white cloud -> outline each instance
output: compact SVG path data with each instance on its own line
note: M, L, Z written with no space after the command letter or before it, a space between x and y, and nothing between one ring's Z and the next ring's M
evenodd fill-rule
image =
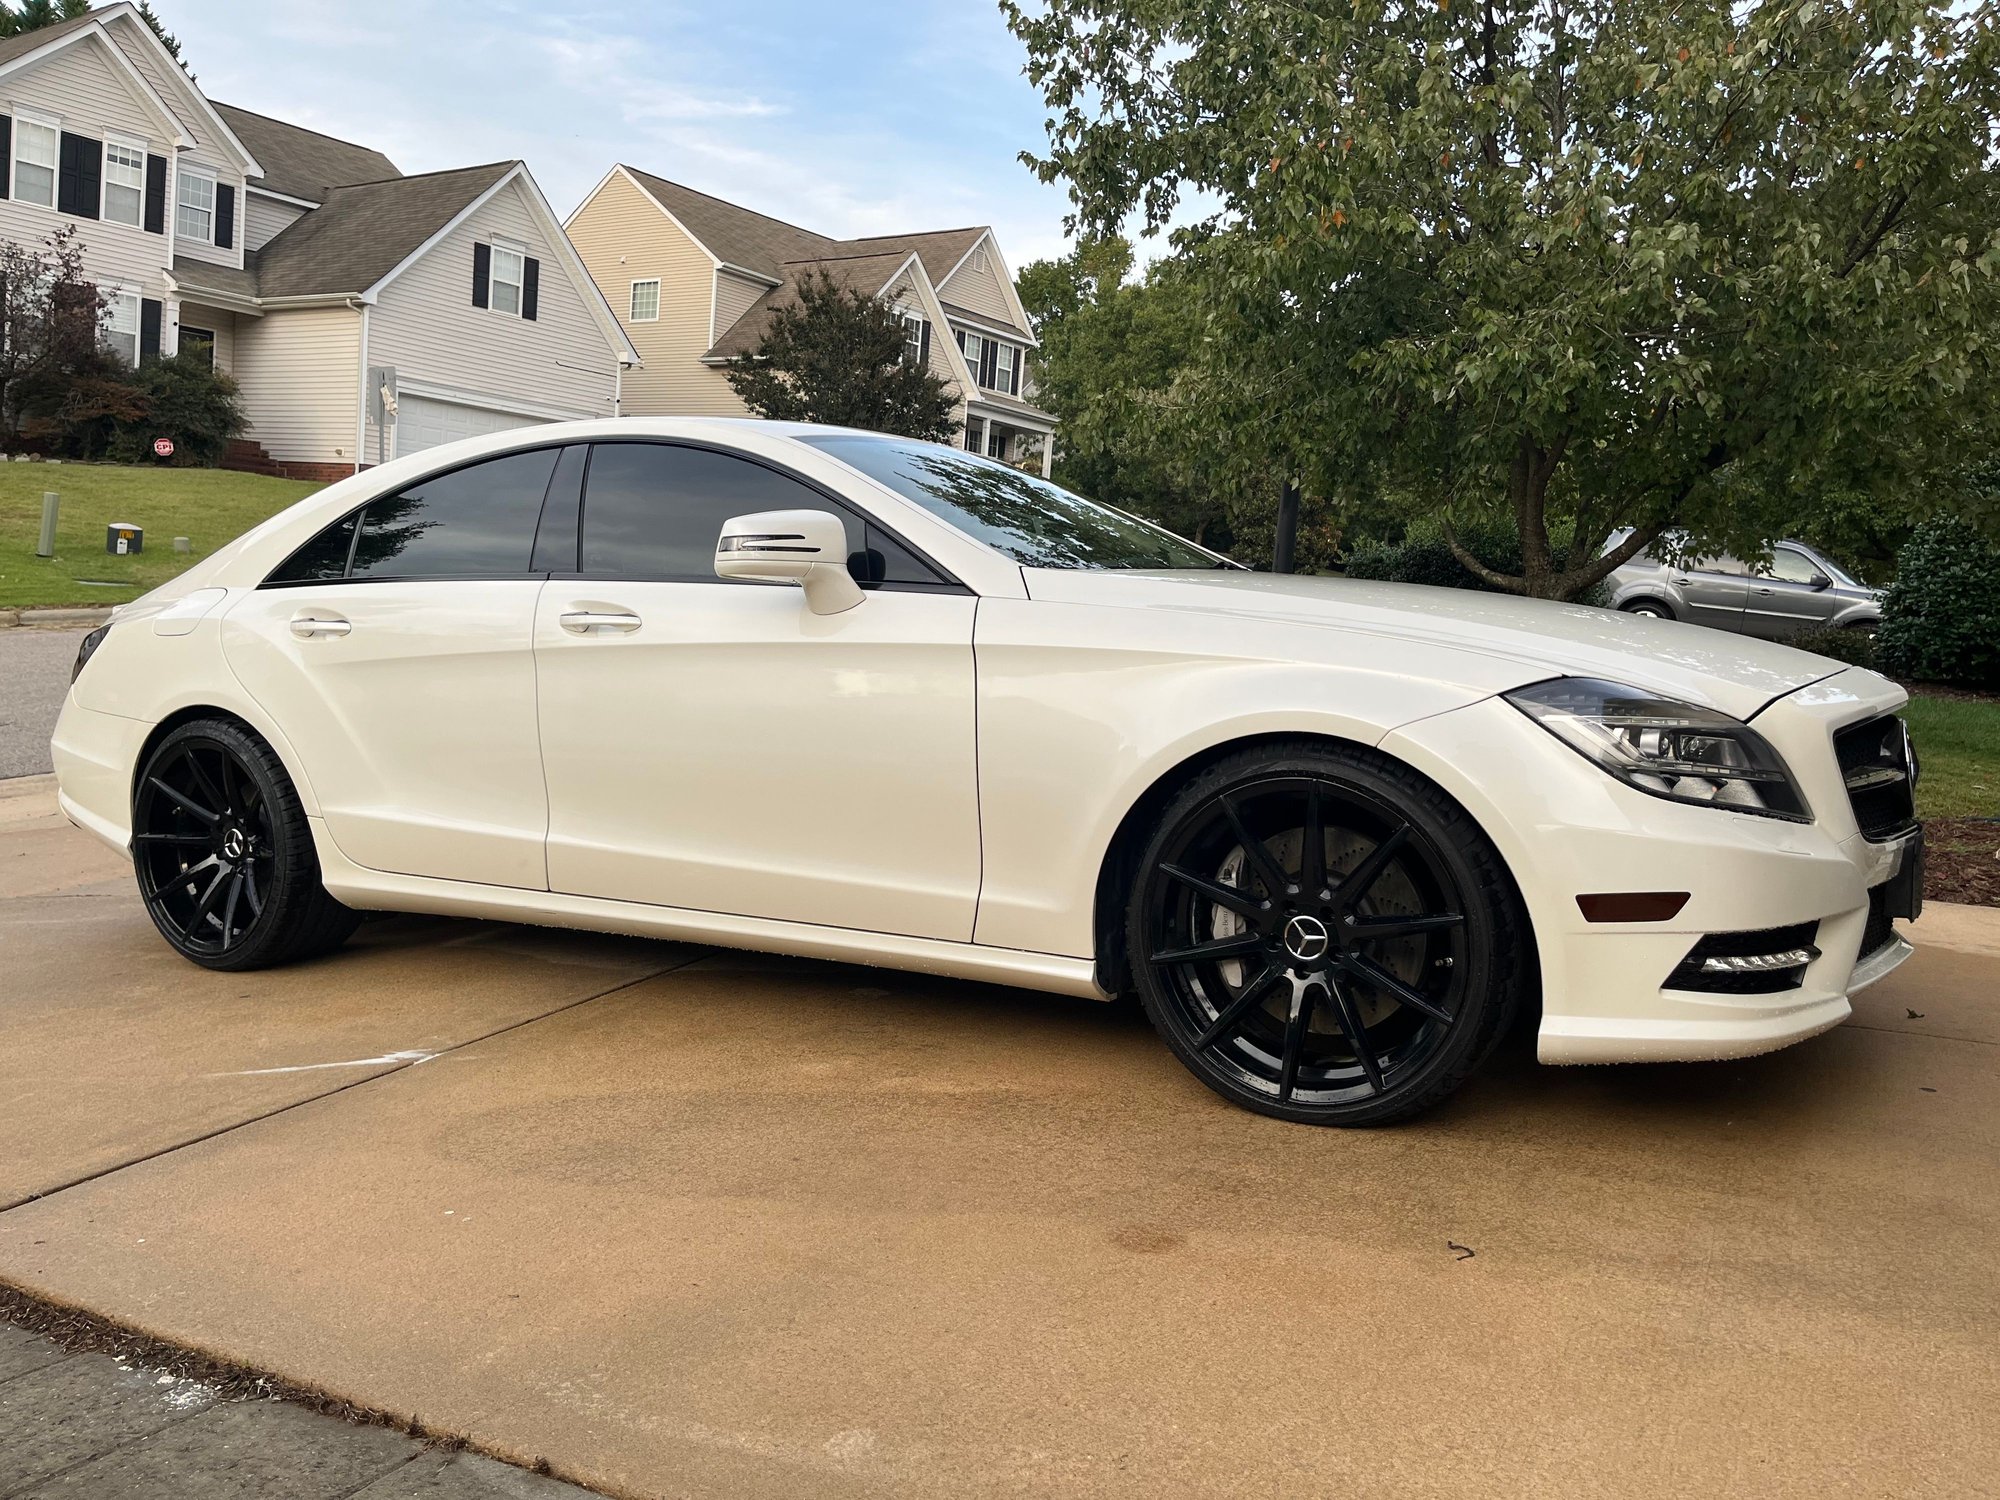
M1062 190L1039 184L1016 155L1042 145L1040 101L1019 75L1021 52L991 8L941 0L866 0L839 7L802 0L768 0L754 11L617 3L559 12L462 0L268 0L253 9L227 0L173 0L166 14L203 86L222 99L382 149L406 172L524 157L560 214L570 209L619 160L828 234L850 236L991 222L1015 268L1064 249Z

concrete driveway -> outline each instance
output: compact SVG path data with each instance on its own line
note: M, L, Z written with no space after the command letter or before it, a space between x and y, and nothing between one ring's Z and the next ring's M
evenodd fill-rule
M69 686L71 671L85 629L17 628L0 629L0 779L25 777L52 771L49 742Z
M166 954L114 859L56 825L33 793L0 803L0 1201L0 1280L285 1376L623 1496L1989 1494L2000 1463L2000 1172L2000 924L1993 913L1934 907L1912 964L1861 998L1855 1023L1775 1056L1727 1065L1550 1070L1517 1047L1445 1109L1412 1126L1370 1133L1313 1132L1229 1109L1185 1075L1141 1023L1107 1008L946 981L482 924L390 919L334 959L272 974L212 976Z

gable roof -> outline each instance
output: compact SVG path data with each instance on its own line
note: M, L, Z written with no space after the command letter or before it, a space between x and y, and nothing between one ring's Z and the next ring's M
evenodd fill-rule
M622 163L612 171L624 171L717 261L783 285L800 265L826 266L876 257L893 257L898 261L916 254L933 286L942 282L991 231L986 225L838 240L759 213ZM776 305L768 295L752 305L706 357L744 352L734 336L748 324L754 329L745 348L755 344ZM1032 343L1033 336L1025 326L989 317L980 320L989 326L1010 328Z
M331 189L401 177L400 170L382 152L218 101L211 101L218 114L264 168L263 177L251 179L249 186L321 204Z
M281 232L256 255L259 295L265 299L347 293L357 295L370 289L520 163L509 161L328 189L323 204Z
M833 252L835 240L628 166L628 174L716 258L774 281L781 280L785 263L812 260Z
M0 40L0 66L74 32L93 24L101 18L93 13L87 12L82 15Z
M778 311L798 304L800 282L817 273L825 273L838 287L867 296L879 294L910 259L909 252L886 251L860 256L819 258L785 263L780 269L783 278L780 285L769 290L727 329L703 358L722 359L750 353L758 346Z

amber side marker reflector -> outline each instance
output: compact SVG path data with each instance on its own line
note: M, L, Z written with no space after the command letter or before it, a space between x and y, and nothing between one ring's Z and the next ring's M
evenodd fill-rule
M1680 912L1691 897L1687 892L1580 893L1576 899L1582 915L1590 923L1656 922L1670 920Z

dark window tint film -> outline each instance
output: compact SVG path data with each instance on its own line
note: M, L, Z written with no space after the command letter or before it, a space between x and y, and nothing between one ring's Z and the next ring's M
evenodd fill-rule
M302 582L336 580L344 577L358 516L351 514L321 532L297 551L269 576L271 582Z
M530 572L537 522L560 450L544 449L495 459L429 478L395 496L374 500L364 509L361 533L354 552L353 578L522 576Z

